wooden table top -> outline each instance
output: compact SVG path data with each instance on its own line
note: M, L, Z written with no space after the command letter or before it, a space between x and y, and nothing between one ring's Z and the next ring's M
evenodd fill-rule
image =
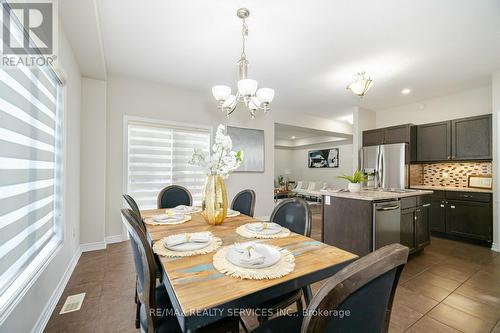
M189 316L204 310L213 308L223 304L228 304L240 298L273 286L305 276L356 259L356 255L298 234L292 233L290 237L276 239L254 240L286 248L295 255L295 270L286 276L278 279L262 280L243 280L224 275L216 270L212 264L214 252L209 254L178 258L160 257L161 263L184 316ZM242 224L258 221L253 218L243 215L226 219L222 225L212 226L206 224L201 214L193 214L191 221L178 225L146 225L149 236L153 243L166 236L179 233L189 232L210 231L216 236L221 238L224 246L251 240L237 234L235 229ZM154 215L163 214L166 210L141 210L142 217L146 219Z

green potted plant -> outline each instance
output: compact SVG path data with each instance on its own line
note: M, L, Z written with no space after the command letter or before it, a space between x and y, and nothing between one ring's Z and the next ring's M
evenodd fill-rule
M344 179L348 181L348 190L351 192L360 192L361 188L361 183L365 182L368 180L366 178L360 170L356 170L353 174L352 176L345 175L339 176L336 178L343 179Z

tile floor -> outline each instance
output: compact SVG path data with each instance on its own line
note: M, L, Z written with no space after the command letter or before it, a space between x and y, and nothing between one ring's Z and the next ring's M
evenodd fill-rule
M433 237L432 244L421 253L411 257L402 275L396 294L390 326L390 332L489 332L500 333L500 255L486 248ZM107 250L89 252L82 255L68 284L44 332L90 332L95 333L106 332L140 332L134 328L135 306L133 300L135 276L133 261L129 244L125 242L110 245ZM82 292L87 292L81 311L58 315L66 296ZM312 236L316 239L320 239L320 216L315 208ZM256 318L244 318L250 328L256 325ZM313 285L314 292L318 289L322 282Z

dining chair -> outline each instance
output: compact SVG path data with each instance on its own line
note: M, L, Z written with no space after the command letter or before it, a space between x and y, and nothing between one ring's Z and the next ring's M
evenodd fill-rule
M327 280L313 299L303 315L299 313L293 315L281 316L266 322L251 333L277 333L281 332L294 333L314 333L359 332L376 333L388 331L393 301L399 277L407 261L409 249L399 244L392 244L381 248L352 263Z
M161 190L158 196L157 203L157 209L167 208L171 208L175 207L179 205L183 205L192 206L192 198L191 194L185 187L178 185L170 185Z
M309 206L306 201L300 198L288 198L279 203L275 208L271 214L270 221L278 224L290 230L295 233L310 237L311 232L312 214ZM267 310L262 313L273 313L281 309L284 309L295 303L299 312L303 310L302 297L303 293L307 306L312 297L312 293L309 286L301 288L260 304L256 308ZM261 323L268 320L267 316L260 315L256 317Z
M127 194L123 194L122 196L127 203L131 210L142 219L141 215L140 210L136 202L131 196Z
M238 211L243 214L252 217L254 216L255 205L256 199L256 195L254 191L250 189L245 189L236 194L231 204L231 209Z
M149 332L154 333L159 331L167 333L174 332L182 332L173 311L171 302L164 284L156 285L155 262L152 250L148 240L146 234L137 221L137 217L133 211L129 209L122 209L121 212L124 217L124 221L130 236L130 240L137 277L137 293L139 302L139 306L136 315L139 319L139 327L144 332Z

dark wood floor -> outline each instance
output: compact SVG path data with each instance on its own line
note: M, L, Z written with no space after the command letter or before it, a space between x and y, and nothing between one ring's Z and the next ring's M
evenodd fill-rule
M423 253L412 256L403 273L397 291L391 321L390 332L491 332L500 333L500 255L486 248L433 237L432 243ZM110 245L107 250L89 252L82 255L72 276L44 332L136 332L140 332L134 328L135 305L133 301L135 277L132 255L128 241ZM67 295L86 292L86 296L81 311L58 315ZM313 228L313 238L320 239L320 217L315 210ZM248 325L253 328L256 324L255 318L244 318ZM320 288L321 282L313 285L313 292Z

